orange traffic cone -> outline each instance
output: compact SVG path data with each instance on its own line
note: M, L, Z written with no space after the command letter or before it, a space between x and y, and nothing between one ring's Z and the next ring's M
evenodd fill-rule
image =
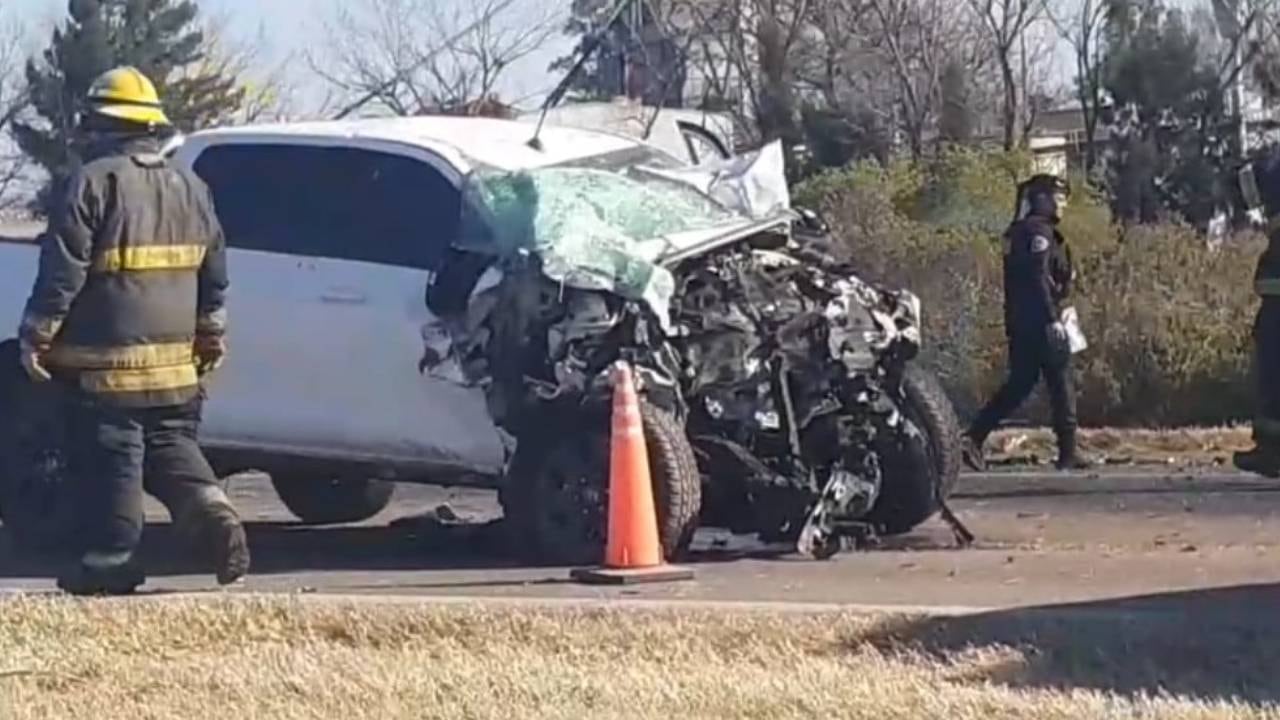
M582 582L597 584L628 584L693 579L693 571L665 564L660 544L648 455L637 393L630 367L620 361L614 369L607 538L603 568L573 570L572 577Z

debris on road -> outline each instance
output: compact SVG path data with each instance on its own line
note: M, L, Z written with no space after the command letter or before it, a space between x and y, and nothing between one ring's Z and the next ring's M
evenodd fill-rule
M1105 466L1142 465L1176 466L1189 468L1218 467L1226 464L1232 452L1249 449L1252 445L1249 426L1213 428L1146 429L1128 428L1082 428L1079 432L1080 447ZM1018 428L996 431L990 441L991 451L987 459L990 464L1003 466L1040 465L1052 456L1056 446L1052 432L1046 428Z

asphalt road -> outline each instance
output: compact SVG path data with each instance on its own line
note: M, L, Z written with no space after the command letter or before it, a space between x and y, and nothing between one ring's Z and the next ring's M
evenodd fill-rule
M974 547L957 550L948 529L937 520L876 550L852 552L824 562L777 554L749 540L713 531L700 532L690 565L697 572L694 582L603 589L570 582L567 569L519 567L503 556L479 523L498 513L491 493L401 485L392 506L379 517L358 525L310 529L294 523L261 477L240 477L232 484L233 496L250 526L255 571L245 584L230 592L260 592L580 598L627 598L1005 608L1083 603L1121 607L1270 611L1280 606L1280 484L1233 474L1178 474L1110 471L1102 474L1001 473L963 478L953 507L980 539ZM164 512L154 505L143 554L151 576L146 591L216 591L211 577L197 574L173 546ZM0 542L0 591L51 591L53 569L17 556ZM422 515L446 503L465 523L446 527Z

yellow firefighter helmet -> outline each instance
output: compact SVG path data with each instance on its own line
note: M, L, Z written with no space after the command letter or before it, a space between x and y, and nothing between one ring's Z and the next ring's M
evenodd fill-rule
M87 98L91 111L105 116L149 126L167 126L171 124L162 107L158 93L152 81L136 68L126 66L113 69L99 76L90 87Z

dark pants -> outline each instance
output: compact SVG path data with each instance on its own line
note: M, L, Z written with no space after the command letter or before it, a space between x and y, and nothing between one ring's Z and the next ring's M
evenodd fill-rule
M1263 300L1254 325L1254 375L1258 397L1253 428L1254 440L1259 447L1280 452L1280 297L1266 296Z
M1005 419L1022 405L1030 395L1042 376L1047 384L1052 411L1053 428L1061 444L1063 440L1073 441L1077 423L1071 359L1070 355L1053 348L1043 331L1014 333L1010 338L1008 355L1009 373L1006 382L973 422L969 434L980 444Z
M202 516L211 503L226 502L216 476L196 442L202 402L198 399L181 406L135 409L114 407L82 392L73 392L68 407L68 470L76 489L79 509L81 552L130 559L140 542L144 521L143 509L144 491L159 499L169 511L179 532Z

